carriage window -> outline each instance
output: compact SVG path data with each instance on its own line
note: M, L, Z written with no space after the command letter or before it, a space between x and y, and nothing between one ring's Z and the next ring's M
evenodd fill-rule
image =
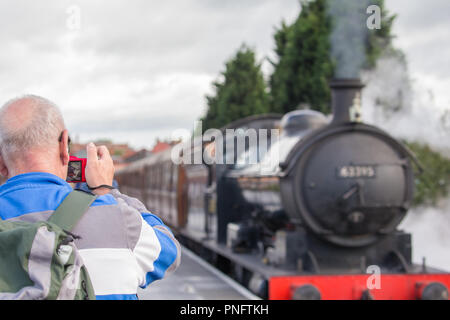
M172 168L173 168L172 171L172 185L173 183L172 189L176 190L176 186L178 178L178 173L179 167L175 165L173 165Z
M167 164L167 171L166 169L167 175L167 190L171 190L172 188L172 171L173 169L172 162L169 161Z
M149 184L152 189L156 186L155 183L156 182L155 179L155 173L154 166L150 166L149 169Z
M154 166L155 173L154 175L155 181L155 185L156 183L157 188L160 188L162 183L162 174L161 165L159 164Z
M147 167L147 176L146 174L147 180L147 185L149 188L153 187L152 169L152 167L151 166L149 167Z
M162 177L162 181L161 188L164 190L168 190L168 189L170 185L170 169L169 171L168 163L162 163L161 165Z

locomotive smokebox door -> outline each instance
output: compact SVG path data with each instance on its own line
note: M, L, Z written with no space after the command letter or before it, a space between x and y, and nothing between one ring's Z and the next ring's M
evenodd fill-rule
M316 234L338 245L351 246L369 245L377 240L379 235L393 232L404 216L412 200L414 183L412 168L407 155L399 144L382 132L364 124L347 124L347 125L327 127L321 135L317 135L302 154L289 176L282 181L283 197L286 201L295 201L294 205L287 207L296 209L287 210L293 222L306 224Z

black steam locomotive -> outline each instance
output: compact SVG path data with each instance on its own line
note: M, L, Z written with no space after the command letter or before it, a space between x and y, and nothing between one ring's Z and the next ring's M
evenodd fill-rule
M357 78L331 81L333 116L331 120L321 113L309 110L297 110L284 115L265 115L249 117L232 123L219 131L207 131L202 139L177 146L134 163L118 172L116 177L123 192L140 198L148 208L161 216L174 230L183 243L263 298L284 299L448 299L449 274L426 266L412 264L411 235L401 231L397 227L406 214L413 199L415 158L401 143L378 128L360 122L360 96L362 85Z

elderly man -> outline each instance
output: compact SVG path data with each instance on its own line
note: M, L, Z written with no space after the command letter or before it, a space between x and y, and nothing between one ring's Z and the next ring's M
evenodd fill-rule
M74 228L73 233L82 236L75 242L88 270L97 299L137 299L137 287L146 287L152 281L160 279L177 268L180 260L180 246L170 231L156 215L150 213L140 201L122 194L117 190L100 188L93 191L98 197ZM47 220L73 188L66 182L69 158L69 137L60 111L53 103L41 97L29 95L11 100L4 105L0 111L0 173L9 179L0 188L0 219L12 219L32 222ZM87 162L85 175L88 186L112 185L114 173L113 161L106 147L97 147L91 142L87 147Z

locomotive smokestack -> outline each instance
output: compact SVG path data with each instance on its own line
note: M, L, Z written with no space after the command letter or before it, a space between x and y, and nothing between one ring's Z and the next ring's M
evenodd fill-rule
M330 85L332 97L332 107L333 117L332 122L333 124L347 122L355 121L360 115L354 113L359 113L359 110L355 110L351 107L355 107L359 106L361 99L361 90L364 86L358 77L354 79L335 79L330 82Z

